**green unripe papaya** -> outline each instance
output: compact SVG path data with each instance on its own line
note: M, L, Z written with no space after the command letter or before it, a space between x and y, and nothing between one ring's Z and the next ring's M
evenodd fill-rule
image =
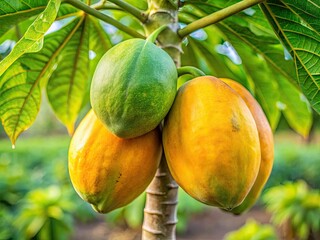
M131 138L140 136L156 128L168 112L174 100L177 87L177 71L174 62L166 52L152 43L148 41L140 39L131 39L118 44L105 53L98 64L93 77L90 94L92 107L97 116L108 129L117 136L123 138Z

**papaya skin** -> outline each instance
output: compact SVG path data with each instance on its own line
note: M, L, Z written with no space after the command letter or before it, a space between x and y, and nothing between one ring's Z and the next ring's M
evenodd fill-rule
M260 145L261 153L261 160L259 172L256 180L254 184L249 193L243 202L236 208L232 209L232 213L237 214L237 215L247 211L253 206L260 196L261 192L269 177L271 173L273 165L274 157L274 147L273 136L271 128L265 115L261 107L251 94L247 89L237 82L233 80L225 78L220 78L240 95L247 105L255 121L257 128L259 136Z
M251 188L257 176L260 164L260 148L257 129L253 118L245 103L238 94L222 81L212 76L204 76L190 80L180 87L173 105L165 121L163 131L163 141L164 151L171 174L180 186L192 197L206 204L225 209L231 209L241 204Z
M152 43L141 39L130 39L116 45L112 48L102 57L97 66L92 80L90 98L92 107L97 116L110 131L119 137L124 138L131 138L143 135L157 127L167 114L174 100L177 86L177 69L171 57L163 50Z
M72 183L76 191L85 201L89 202L96 211L100 213L106 213L126 205L140 195L147 187L153 178L160 161L162 152L161 139L161 135L158 128L140 137L129 139L122 139L115 136L106 128L102 124L91 110L84 118L75 132L70 144L68 161L69 173Z

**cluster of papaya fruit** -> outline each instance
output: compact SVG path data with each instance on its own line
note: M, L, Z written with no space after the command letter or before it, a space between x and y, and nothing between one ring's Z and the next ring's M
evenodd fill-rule
M238 214L250 208L256 201L270 174L273 162L273 137L269 124L259 104L243 86L233 80L216 78L211 76L201 76L188 81L177 90L177 70L173 61L167 53L149 41L138 39L131 39L116 45L103 56L96 69L92 82L90 95L92 108L79 125L72 139L69 150L69 172L74 188L82 198L90 203L97 212L106 213L129 203L145 190L153 178L160 161L163 149L171 173L176 182L192 197L204 203Z

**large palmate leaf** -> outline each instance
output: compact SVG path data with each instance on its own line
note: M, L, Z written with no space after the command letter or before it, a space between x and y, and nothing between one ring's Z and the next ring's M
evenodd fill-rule
M240 75L239 72L239 68L233 65L227 63L231 60L225 58L224 56L219 54L212 48L208 46L210 42L204 41L199 41L191 39L189 45L191 53L189 54L195 56L197 63L193 66L197 66L202 69L208 74L214 75L218 77L223 77L236 78ZM184 57L188 59L188 56Z
M302 1L294 0L271 0L261 5L263 10L275 31L286 47L292 56L297 69L298 81L301 88L315 110L320 114L320 0L314 0Z
M307 137L309 133L312 123L312 112L309 103L306 98L302 93L298 91L296 87L291 84L293 83L288 82L285 78L277 76L277 82L279 87L278 90L280 94L280 98L282 111L288 123L296 132L305 137Z
M111 48L113 44L112 43L110 39L110 36L106 33L101 24L100 21L94 18L89 16L90 20L89 22L90 28L90 38L89 47L92 54L93 54L92 59L90 66L90 71L94 70L98 62L101 58L107 51L107 50ZM93 74L92 72L91 75Z
M47 6L44 11L40 14L30 26L22 38L18 42L8 56L0 62L0 76L5 72L14 61L20 57L25 53L30 52L37 52L42 48L44 35L54 21L58 12L61 0L50 0Z
M25 20L30 17L38 14L44 10L47 5L48 1L49 0L0 0L0 36L1 36L7 31L15 25L24 20Z
M203 70L206 74L210 74L219 77L226 77L230 78L237 79L244 85L250 88L250 84L248 83L247 79L244 74L243 68L238 64L233 64L231 59L225 55L218 53L216 49L224 46L220 45L224 42L223 37L217 30L214 26L210 26L204 31L198 31L191 35L183 46L182 65L188 65L195 66ZM192 18L188 20L184 21L186 23L192 22ZM187 20L191 16L186 16Z
M113 45L110 38L111 38L106 32L103 28L100 21L98 19L89 16L90 20L89 22L90 34L89 49L90 49L89 53L90 59L90 72L88 80L87 88L87 92L85 95L84 104L89 102L89 98L90 98L89 94L90 90L91 80L93 76L96 66L101 58Z
M51 105L58 118L67 126L69 132L73 133L74 124L82 107L89 101L89 92L91 79L96 65L102 56L112 45L107 34L106 33L98 20L90 16L85 15L85 18L74 34L70 39L58 57L60 60L47 85L47 94Z
M40 84L47 81L55 68L58 61L57 57L62 50L64 45L62 43L69 39L75 27L79 25L79 19L74 19L73 21L59 31L46 36L44 42L44 47L37 53L29 53L24 55L15 62L0 78L0 114L3 126L13 144L14 144L18 136L34 122L40 107L41 95L41 91Z
M295 83L296 79L293 63L284 59L284 49L276 37L267 21L260 10L256 7L249 9L253 12L250 14L243 12L228 18L216 25L225 35L232 34L239 39L236 40L241 44L247 45L255 51L256 53L261 55L267 62L269 66L274 68L279 74L283 75L291 81ZM221 1L208 1L205 3L197 2L196 7L190 9L186 7L185 11L193 14L196 13L198 17L202 17L205 15L221 9L222 7L226 7L225 1ZM228 5L238 2L237 0L228 1ZM197 11L193 10L197 8Z
M64 46L62 50L57 57L57 65L55 70L49 80L47 86L47 95L50 103L56 115L67 127L69 133L73 133L75 121L82 106L82 103L86 89L89 73L89 35L88 20L82 16L81 23L76 26L70 34L69 38L65 39L62 43Z
M17 42L23 35L26 31L29 26L31 25L34 20L35 19L31 17L31 18L21 22L13 27L4 34L2 35L0 35L0 44L1 44L7 40L9 40Z
M277 126L280 116L280 111L277 105L279 98L278 83L277 85L276 77L271 72L263 58L257 56L253 50L249 46L238 44L230 35L230 39L233 45L243 60L243 64L246 70L246 76L254 80L255 88L255 95L257 99L260 103L264 110L267 116L271 126L274 131Z
M32 23L36 17L36 12L33 12L32 17L25 19L27 16L22 18L20 15L17 19L18 22L9 29L10 25L10 24L3 25L3 28L1 25L0 31L4 29L4 27L9 30L7 30L5 34L0 35L0 43L1 45L4 41L9 40L17 42L24 34L28 28ZM79 10L67 4L62 4L59 9L58 15L57 16L57 20L66 18L76 14ZM0 14L0 19L3 18L2 21L6 21L4 22L10 21L6 19L6 15L1 16ZM32 1L32 3L36 2L37 1ZM45 2L46 4L48 0L46 0ZM36 9L41 9L40 7ZM45 6L43 6L44 10ZM25 13L25 11L22 12Z

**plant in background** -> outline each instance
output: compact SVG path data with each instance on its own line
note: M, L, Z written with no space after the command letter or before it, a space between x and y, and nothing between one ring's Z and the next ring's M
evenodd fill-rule
M72 227L73 225L71 213L74 208L73 202L69 199L67 194L63 193L59 187L54 185L43 189L36 189L28 193L23 202L18 215L14 222L15 227L18 229L17 238L20 239L33 239L31 238L53 240L68 239L68 238L72 232Z
M310 186L313 188L320 188L320 167L319 148L319 144L315 143L304 144L300 144L293 142L288 143L280 140L279 139L275 145L275 161L271 176L265 188L267 188L281 184L283 184L288 181L292 181L293 182L302 179Z
M24 166L18 164L9 159L9 155L4 154L0 156L0 204L4 206L8 207L8 209L14 210L15 206L18 202L28 191L32 185L30 179L24 179L27 172Z
M282 226L284 233L283 239L320 239L320 191L311 189L308 186L304 181L299 181L295 183L287 183L282 186L271 187L263 196L263 200L266 205L266 209L272 213L272 222L278 226Z
M224 240L238 240L242 239L249 240L278 240L278 238L276 234L276 232L273 226L268 224L260 224L254 220L250 219L249 219L244 226L237 230L229 233L225 236Z
M70 206L72 218L81 221L89 221L97 216L90 206L84 203L77 195L72 188L67 171L66 153L68 148L69 137L46 137L45 139L47 146L42 145L44 138L32 138L27 141L21 142L18 149L13 150L8 148L7 141L2 140L0 143L0 228L0 239L13 239L18 229L24 231L22 225L26 222L17 222L13 225L14 220L22 216L27 214L22 211L30 212L30 208L26 206L33 202L33 207L36 208L37 201L32 200L37 198L34 194L39 193L41 198L48 187L54 185L58 185L63 195L61 200L56 202L56 206L69 202L74 206ZM27 215L30 222L40 217L37 213ZM44 239L49 239L50 236L44 236L46 232L42 232ZM33 191L36 189L43 189L39 191ZM30 200L30 194L34 195Z
M14 229L12 223L14 219L12 212L10 212L8 207L6 205L0 204L0 220L1 218L0 225L0 239L11 240L14 235L15 230Z

